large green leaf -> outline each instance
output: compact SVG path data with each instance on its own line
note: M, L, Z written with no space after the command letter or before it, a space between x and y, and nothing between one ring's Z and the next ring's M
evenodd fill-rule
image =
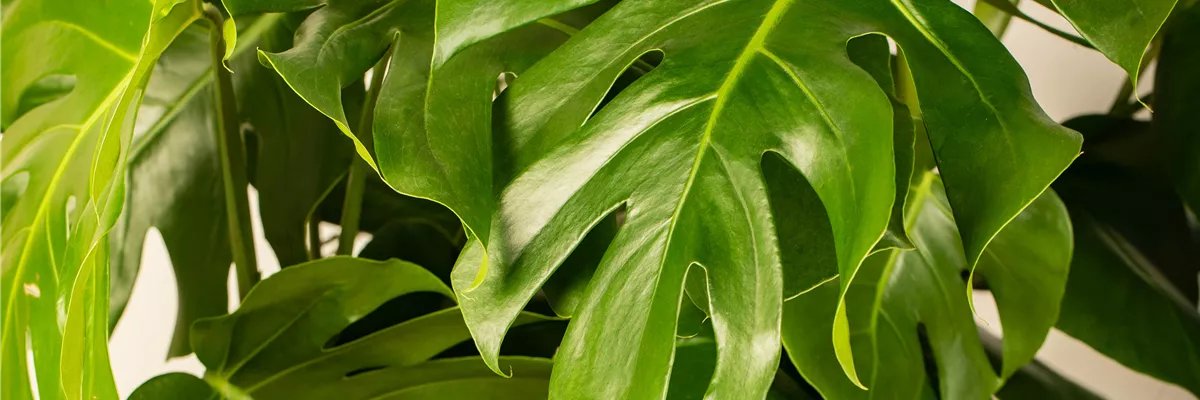
M1065 0L1053 0L1053 4L1081 35L1091 43L1107 57L1127 72L1133 82L1137 82L1143 61L1143 55L1176 4L1177 0L1127 0L1123 1Z
M1193 2L1190 7L1178 10L1164 34L1161 52L1156 69L1153 122L1157 131L1166 137L1164 150L1168 160L1167 167L1181 195L1194 213L1200 213L1200 122L1195 113L1197 103L1200 99L1200 75L1196 71L1196 66L1200 64L1200 6Z
M1134 370L1180 386L1200 395L1200 314L1197 310L1197 275L1200 271L1200 238L1196 238L1188 225L1186 210L1169 182L1161 177L1101 160L1093 160L1104 153L1097 150L1097 157L1084 157L1054 184L1069 208L1076 233L1075 252L1061 314L1056 326L1100 352ZM1081 131L1101 145L1106 132ZM1082 119L1067 122L1079 126ZM1100 126L1107 129L1116 125L1112 123Z
M261 399L290 398L326 398L363 399L391 396L426 398L471 398L485 393L508 394L517 398L544 396L549 368L548 359L506 358L514 367L515 380L495 376L478 357L430 360L436 355L471 337L456 307L413 318L368 334L352 334L355 324L392 299L417 293L433 293L451 297L450 289L431 273L414 264L396 260L381 262L336 256L288 268L259 283L233 315L201 320L194 325L193 342L198 357L207 368L205 379L226 397L250 396ZM526 313L518 324L545 321L545 317Z
M705 267L709 305L722 351L709 395L767 386L779 353L766 342L778 337L781 297L805 290L783 284L805 264L780 264L775 226L801 222L789 215L772 215L760 165L765 152L775 152L800 171L818 195L832 225L841 290L845 290L861 262L884 233L895 196L891 104L873 80L846 57L845 41L861 34L880 31L892 37L908 55L920 95L940 100L922 109L972 265L994 234L1044 189L1078 152L1078 135L1051 122L1035 107L1020 69L991 34L963 10L948 2L817 2L716 1L710 2L627 2L617 6L519 77L505 92L508 97L493 143L503 143L514 159L497 161L495 176L514 176L500 192L489 243L469 246L454 279L467 320L486 359L492 360L508 324L594 223L623 203L629 216L589 286L558 359L552 391L601 397L654 396L664 390L672 353L672 334L684 273L693 263ZM664 62L591 116L613 80L635 59L654 49L666 53ZM849 375L855 376L843 308L835 325L838 355Z
M1001 315L1004 338L1001 373L998 377L986 360L971 317L967 280L969 269L958 243L958 235L939 180L928 171L918 185L913 186L906 212L906 227L918 249L914 251L888 251L869 256L847 296L856 364L868 366L865 375L869 391L859 389L837 371L829 328L838 290L831 281L785 304L783 342L798 370L828 398L910 398L923 391L929 366L922 367L923 345L932 348L942 398L988 398L1002 381L1031 360L1058 316L1058 304L1063 295L1071 253L1072 234L1065 207L1051 191L1042 195L999 233L978 264L978 271L993 290ZM814 321L824 322L814 330Z
M107 354L109 277L107 236L124 205L125 163L138 107L154 60L183 28L198 17L199 5L170 0L85 2L28 0L6 5L2 28L2 100L0 106L4 128L2 178L7 201L2 224L3 314L2 367L3 398L32 398L31 369L36 373L37 390L42 398L108 398L116 396ZM53 96L45 96L47 87L58 87ZM29 351L34 365L26 363Z

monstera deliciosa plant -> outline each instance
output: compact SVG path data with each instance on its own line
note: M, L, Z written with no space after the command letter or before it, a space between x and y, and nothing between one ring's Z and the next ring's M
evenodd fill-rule
M1200 7L1195 0L1037 0L1072 23L1078 35L1054 29L1024 13L1011 0L983 0L971 12L945 0L269 0L5 0L3 5L2 126L3 394L5 399L116 399L106 340L130 297L148 230L159 230L170 255L180 298L170 356L195 355L207 369L203 378L176 372L151 379L132 393L135 399L617 398L830 399L885 398L1098 398L1033 359L1053 326L1132 369L1200 394L1200 223ZM1055 122L1040 109L1021 68L998 39L1013 16L1033 23L1068 41L1099 51L1129 75L1110 113ZM971 299L972 290L991 291L1001 316L1002 339L977 328ZM255 189L268 249L255 248L248 188ZM285 268L263 280L255 259L270 250ZM335 254L326 251L320 225L340 225ZM230 269L241 301L227 314ZM1153 82L1138 77L1153 65Z

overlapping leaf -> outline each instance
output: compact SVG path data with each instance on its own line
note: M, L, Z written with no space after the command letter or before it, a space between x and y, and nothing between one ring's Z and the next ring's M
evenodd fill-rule
M1101 117L1101 124L1087 124L1097 117L1083 117L1066 123L1078 127L1088 138L1092 150L1054 184L1069 208L1076 233L1076 249L1058 328L1129 368L1178 385L1194 393L1200 393L1200 353L1194 351L1200 344L1200 315L1197 311L1197 275L1200 271L1200 241L1189 226L1186 208L1166 177L1122 164L1125 159L1111 159L1114 147L1126 150L1115 154L1128 155L1140 147L1130 145L1131 141L1155 138L1148 124L1135 122L1122 124Z
M552 391L593 396L653 396L665 388L673 342L671 335L685 271L695 262L704 267L708 284L707 298L722 351L709 395L765 387L779 354L765 342L777 336L782 297L807 288L787 288L789 269L777 258L776 226L800 222L787 215L772 215L760 165L764 151L775 152L798 169L819 197L833 228L840 285L846 288L858 266L883 234L895 196L891 108L875 82L845 56L845 40L866 33L881 31L896 40L909 57L921 95L941 100L922 109L972 265L994 233L1043 190L1078 152L1078 136L1050 122L1032 103L1023 75L995 39L966 12L947 2L628 2L620 4L518 78L506 92L509 98L493 143L505 143L514 159L497 161L498 171L512 171L513 181L501 191L484 264L482 247L467 249L455 281L468 321L486 358L493 354L511 317L533 295L594 222L622 203L629 207L628 219L589 286L560 354ZM591 116L613 79L640 55L655 49L665 52L663 63ZM837 354L853 377L844 313L839 313Z
M198 17L198 4L166 0L154 2L139 1L75 2L30 0L6 5L3 23L3 90L0 105L5 133L2 146L3 180L6 201L3 224L3 302L2 377L3 398L32 398L30 370L36 370L37 390L42 398L116 397L107 352L109 271L107 234L116 221L124 202L124 167L138 105L154 60L183 28ZM32 352L33 367L27 364L27 352Z
M713 310L719 339L729 348L713 382L748 380L760 388L779 353L749 351L753 338L777 336L781 298L807 289L785 285L799 268L784 268L775 256L776 227L801 222L772 217L759 165L763 151L775 151L804 174L801 179L814 188L833 225L841 290L882 235L895 199L891 108L876 84L844 56L846 39L878 30L892 37L909 54L920 94L942 100L923 112L972 265L995 233L1045 188L1078 151L1078 136L1051 123L1033 104L1023 75L997 42L963 10L943 1L838 4L746 3L720 1L691 4L629 2L614 9L519 78L502 96L503 111L492 133L491 100L496 74L520 69L537 57L513 50L530 48L519 27L578 4L545 2L526 7L503 2L487 4L497 12L460 17L453 11L477 9L480 2L438 2L437 44L430 44L428 6L418 2L331 4L311 14L292 50L262 56L307 100L351 133L335 92L371 66L394 36L393 54L376 112L373 151L359 139L358 148L399 191L437 200L455 211L478 241L461 260L457 281L468 322L486 359L496 369L495 354L507 325L593 224L621 203L628 203L630 217L593 281L569 336L557 390L592 392L573 375L600 365L641 365L645 370L598 368L614 393L655 393L663 389L673 341L671 334L684 272L695 260L706 267L708 283L722 288L698 295L721 305ZM664 64L634 84L589 120L613 80L636 58L656 48L666 53ZM592 319L632 321L619 327L640 337L601 354L578 346L628 336L608 334ZM854 377L843 311L835 338L842 363ZM643 296L608 296L606 286ZM704 227L700 218L712 216L717 224ZM753 293L752 299L730 293Z
M139 138L130 155L126 207L112 234L112 264L111 321L115 323L129 300L141 264L143 245L147 231L152 226L158 229L168 250L177 284L179 306L169 356L183 355L191 352L188 337L191 323L199 318L221 315L228 311L227 284L231 259L222 184L213 124L215 120L211 87L213 62L209 52L208 31L197 25L182 34L163 54L148 87L139 124L151 126Z
M193 320L224 314L227 309L226 287L231 258L223 189L214 127L215 119L212 95L212 60L206 26L196 26L176 40L162 58L149 86L141 125L149 126L132 152L128 203L114 237L113 322L124 307L138 273L145 233L152 225L162 233L177 279L180 297L175 333L169 354L173 356L191 353L188 336ZM242 47L232 60L237 96L241 105L239 118L258 142L253 179L258 191L264 233L282 265L291 266L308 260L306 242L307 222L318 204L345 171L353 154L332 123L293 93L275 73L259 65L252 51L255 45L270 48L289 45L295 24L288 16L274 15L254 20L243 33Z
M198 321L193 334L197 355L208 369L204 379L223 396L237 398L248 396L261 399L312 398L365 399L392 396L403 398L472 398L485 395L507 398L544 398L550 366L549 359L508 357L514 368L514 379L504 379L493 374L478 357L431 359L470 337L457 308L445 309L405 321L361 337L348 334L356 323L393 298L416 293L432 293L450 297L450 289L431 273L413 264L396 260L380 262L344 257L333 257L289 268L258 284L235 314ZM188 377L174 376L152 380L140 391L181 394L205 391ZM542 321L546 318L526 313L518 324Z
M248 53L245 57L235 57L229 62L233 70L240 117L256 140L257 146L252 182L258 192L264 234L282 266L292 266L310 260L306 244L308 227L319 203L326 198L334 186L346 173L354 156L352 148L338 133L337 127L293 92L277 74L259 64L255 56ZM300 20L299 15L276 15L265 16L254 25L269 24L260 37L250 36L246 47L269 51L289 48ZM344 95L353 107L360 107L363 88L360 84L346 88Z
M830 282L785 304L783 342L799 371L828 398L910 398L927 389L925 371L937 370L939 387L934 390L944 398L989 398L1004 380L1031 360L1057 318L1059 302L1063 296L1071 254L1071 228L1064 205L1052 192L1045 193L1002 230L980 261L977 269L995 295L1005 335L1001 373L998 377L984 355L970 312L967 281L969 266L960 250L954 222L939 182L932 173L925 173L923 180L913 187L906 213L907 229L918 249L904 252L892 250L869 257L848 294L851 334L854 341L856 364L867 366L868 392L855 387L837 371L829 337L832 307L837 302L837 288ZM925 346L934 354L933 365L921 365ZM814 321L825 321L825 325L814 330Z

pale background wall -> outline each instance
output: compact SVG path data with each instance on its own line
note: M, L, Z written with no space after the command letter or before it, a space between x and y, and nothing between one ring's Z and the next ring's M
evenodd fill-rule
M144 251L144 263L129 304L110 341L112 362L120 395L125 398L143 381L165 372L181 371L202 375L203 367L194 356L165 360L174 322L177 302L174 278L163 242L157 231L150 231ZM1026 70L1037 99L1051 117L1060 121L1076 115L1106 111L1125 78L1122 70L1097 53L1053 36L1026 22L1014 19L1004 39L1010 51ZM1110 399L1167 400L1195 399L1192 395L1180 388L1132 371L1101 355L1080 342L1054 330L1039 353L1037 358L1064 375ZM990 293L975 294L977 317L985 321L988 330L1000 336L999 317ZM1068 32L1074 32L1071 26L1059 16L1027 0L1021 8L1036 18ZM256 226L259 266L268 274L279 270L278 263L261 234L261 226ZM975 0L954 0L969 10ZM322 229L331 235L337 227L327 226ZM257 205L252 205L253 213L257 214ZM258 201L252 192L252 201Z

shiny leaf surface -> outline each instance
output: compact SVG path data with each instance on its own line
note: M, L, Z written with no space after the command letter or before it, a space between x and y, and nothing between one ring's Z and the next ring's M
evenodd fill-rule
M154 61L175 36L198 16L198 4L164 0L156 2L136 1L78 2L29 0L5 5L3 24L2 77L0 103L5 136L0 148L6 205L2 224L3 314L1 397L17 399L31 398L34 383L41 398L109 398L117 396L107 354L109 273L107 236L124 205L125 165L138 105ZM71 91L17 115L26 88L39 85L47 75L73 76L75 84ZM31 383L31 369L38 379ZM31 351L32 367L26 361Z
M772 214L761 165L764 152L778 153L815 190L833 228L840 289L844 293L860 264L885 231L895 197L891 102L873 79L845 56L845 41L863 33L884 32L906 51L921 95L941 100L921 108L972 265L995 233L1046 187L1078 152L1078 135L1049 121L1032 102L1023 74L995 39L966 12L947 2L713 2L626 2L615 7L523 74L506 90L502 130L493 131L493 143L504 143L514 159L497 161L497 177L514 176L501 191L489 243L470 245L456 272L455 284L468 322L485 358L491 360L509 322L592 226L610 211L625 203L629 217L609 249L575 315L558 359L552 393L605 397L656 396L665 389L684 274L693 263L705 271L709 306L722 352L708 395L766 389L777 359L778 315L787 290L784 280L802 265L780 263L775 225L794 216ZM612 81L635 59L655 49L664 52L664 62L593 114ZM837 355L850 376L855 376L844 308L834 326Z

